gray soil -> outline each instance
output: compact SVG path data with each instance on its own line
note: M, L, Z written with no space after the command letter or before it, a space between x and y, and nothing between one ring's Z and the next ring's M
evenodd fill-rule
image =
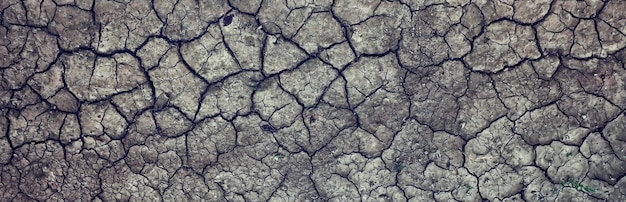
M259 1L237 0L1 0L0 13L0 201L436 201L626 201L626 1L618 0L412 0L269 0Z

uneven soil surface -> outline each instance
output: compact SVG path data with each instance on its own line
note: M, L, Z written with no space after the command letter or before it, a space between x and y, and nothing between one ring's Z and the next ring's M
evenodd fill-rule
M618 0L358 0L267 0L259 1L237 0L0 0L0 201L455 201L626 201L626 1Z

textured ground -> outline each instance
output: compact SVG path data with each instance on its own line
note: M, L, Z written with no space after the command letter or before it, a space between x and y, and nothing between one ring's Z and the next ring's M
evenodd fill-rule
M313 0L215 1L203 0L1 0L0 7L0 200L137 201L267 201L504 201L626 201L626 1L617 0L536 0L532 1L492 0L347 1Z

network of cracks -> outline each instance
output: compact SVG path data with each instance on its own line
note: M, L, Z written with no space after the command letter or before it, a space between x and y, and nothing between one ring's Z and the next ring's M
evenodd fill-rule
M626 201L626 2L619 0L547 0L525 1L503 0L431 0L427 1L385 0L342 1L320 0L209 1L199 0L5 0L0 3L0 201L143 201L470 201Z

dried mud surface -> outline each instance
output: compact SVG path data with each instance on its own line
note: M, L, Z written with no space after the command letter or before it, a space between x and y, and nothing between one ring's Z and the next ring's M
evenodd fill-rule
M626 201L626 1L616 0L547 0L525 1L503 0L373 0L351 1L312 0L216 1L172 0L1 0L0 11L0 201L460 201Z

